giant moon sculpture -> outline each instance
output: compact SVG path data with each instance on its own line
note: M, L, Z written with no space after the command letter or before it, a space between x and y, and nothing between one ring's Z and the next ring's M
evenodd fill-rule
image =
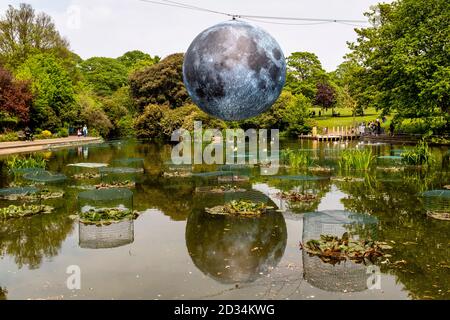
M215 117L225 120L241 120L256 116L269 109L278 98L285 83L286 73L286 64L284 55L279 45L273 37L260 28L241 21L231 20L214 26L202 32L192 43L185 56L183 68L184 83L193 101L205 112Z

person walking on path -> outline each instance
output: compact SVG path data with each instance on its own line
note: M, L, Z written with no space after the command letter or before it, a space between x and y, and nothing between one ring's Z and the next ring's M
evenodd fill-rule
M87 137L88 133L88 129L86 125L84 125L83 128L83 136L86 137Z

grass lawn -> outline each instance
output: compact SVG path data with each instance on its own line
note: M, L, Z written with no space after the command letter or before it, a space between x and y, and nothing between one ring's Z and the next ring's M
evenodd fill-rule
M369 108L365 110L365 115L353 117L351 109L342 109L336 108L334 113L340 113L340 117L332 117L332 111L330 108L325 114L323 109L317 108L310 108L310 112L315 111L317 116L311 118L313 125L317 126L319 130L326 127L330 129L334 127L343 126L347 126L349 127L354 126L358 126L362 122L366 122L366 124L371 121L381 118L379 113L373 108ZM389 125L389 121L381 125L387 129ZM323 114L319 117L319 111ZM390 117L387 118L390 120Z

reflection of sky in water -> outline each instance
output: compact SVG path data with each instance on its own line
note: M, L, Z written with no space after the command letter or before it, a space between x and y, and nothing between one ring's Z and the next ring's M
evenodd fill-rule
M436 294L449 277L439 265L448 263L448 256L442 244L448 242L448 226L423 217L416 190L417 182L387 183L378 180L375 188L366 187L365 182L354 183L334 181L323 181L317 210L353 209L357 212L369 212L381 222L378 235L381 240L395 240L400 249L394 252L395 260L409 260L403 271L385 265L381 278L382 290L365 290L361 292L332 292L313 286L305 279L304 258L298 246L303 239L305 214L281 212L285 227L285 236L277 237L278 241L269 241L272 230L280 230L280 223L261 225L245 222L237 229L238 235L227 238L228 226L212 223L208 234L194 234L194 238L210 241L192 241L199 246L190 251L187 245L187 224L193 213L201 211L206 205L220 203L231 194L215 202L196 197L195 188L199 186L218 186L218 179L164 179L160 173L169 166L170 148L144 143L122 143L120 149L114 144L108 144L108 148L90 148L87 160L74 149L54 151L49 162L49 170L56 172L60 171L68 176L67 186L78 184L69 177L73 174L67 164L80 162L99 163L113 163L113 159L144 158L146 172L133 190L134 208L146 212L134 222L134 242L116 248L91 250L80 247L79 225L68 217L80 209L87 210L96 205L88 202L78 204L77 195L82 191L67 187L63 203L59 203L54 213L27 219L0 222L0 287L8 289L8 299L27 298L57 298L62 296L66 299L93 298L178 299L212 298L229 299L254 298L289 299L401 299L424 294L425 289ZM286 209L285 204L273 196L280 191L272 179L261 179L256 175L251 175L251 181L244 184L258 194L264 194L281 209ZM65 286L67 265L79 265L82 271L82 291L69 292ZM234 283L223 283L211 276L209 270L223 273L227 265L243 272L234 274L240 276L238 289ZM238 253L229 262L217 260L214 267L207 259L231 253ZM190 254L204 250L203 265L196 266ZM310 185L304 181L280 181L287 186ZM260 253L250 251L256 247L255 239L267 247ZM427 179L435 186L444 182L438 176ZM6 187L10 178L2 175L2 186ZM391 152L382 146L376 150L385 154ZM326 232L333 230L326 222L323 227ZM202 171L218 171L218 168L202 168ZM113 204L127 206L126 199ZM199 220L200 229L204 229L205 220ZM326 279L326 272L318 273L321 279ZM428 273L419 273L429 265ZM402 245L412 241L417 245ZM10 203L0 200L2 206ZM244 282L245 276L252 281ZM250 265L241 262L250 261Z

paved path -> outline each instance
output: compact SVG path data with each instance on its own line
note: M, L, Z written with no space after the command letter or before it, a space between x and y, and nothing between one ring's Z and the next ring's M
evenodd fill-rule
M53 148L85 144L98 142L102 142L104 140L102 138L94 137L81 137L72 136L65 138L50 139L42 140L26 141L4 142L0 142L0 155L4 155L18 153L31 152Z

